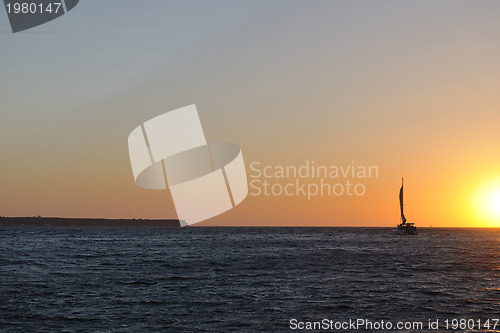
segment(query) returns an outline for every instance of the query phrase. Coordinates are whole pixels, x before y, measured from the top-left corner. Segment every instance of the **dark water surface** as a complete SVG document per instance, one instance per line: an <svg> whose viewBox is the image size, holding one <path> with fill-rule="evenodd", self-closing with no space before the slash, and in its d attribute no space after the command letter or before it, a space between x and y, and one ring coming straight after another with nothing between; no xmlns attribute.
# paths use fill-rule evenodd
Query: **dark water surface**
<svg viewBox="0 0 500 333"><path fill-rule="evenodd" d="M114 331L131 332L154 331L177 332L263 332L290 331L290 319L294 318L300 321L319 321L325 318L337 321L362 318L378 321L422 321L427 325L428 320L461 318L481 320L500 318L500 229L422 229L420 236L392 236L389 229L377 228L195 228L170 229L148 228L0 228L0 331L13 332L56 331L109 332ZM500 322L494 331L500 331ZM419 330L392 330L402 332Z"/></svg>

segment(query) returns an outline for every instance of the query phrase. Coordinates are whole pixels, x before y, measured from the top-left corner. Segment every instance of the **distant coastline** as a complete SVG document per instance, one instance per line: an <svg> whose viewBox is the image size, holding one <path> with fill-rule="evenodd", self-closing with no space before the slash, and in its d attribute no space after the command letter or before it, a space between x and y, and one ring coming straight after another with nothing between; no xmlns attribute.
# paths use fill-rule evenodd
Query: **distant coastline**
<svg viewBox="0 0 500 333"><path fill-rule="evenodd" d="M70 226L83 227L177 227L186 226L185 222L177 219L116 219L94 218L72 218L50 217L43 217L37 216L35 217L0 217L0 226L13 226L52 227L66 227Z"/></svg>

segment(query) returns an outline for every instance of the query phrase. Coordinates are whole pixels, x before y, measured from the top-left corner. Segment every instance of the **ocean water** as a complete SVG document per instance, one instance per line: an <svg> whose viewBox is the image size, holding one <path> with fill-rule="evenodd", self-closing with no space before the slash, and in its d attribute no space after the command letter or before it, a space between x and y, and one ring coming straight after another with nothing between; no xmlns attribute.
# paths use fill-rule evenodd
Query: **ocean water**
<svg viewBox="0 0 500 333"><path fill-rule="evenodd" d="M500 229L421 229L420 236L394 236L385 228L192 228L172 229L150 228L19 228L0 228L0 332L115 332L164 331L169 332L291 332L291 319L304 323L326 319L336 323L360 319L381 322L423 322L423 328L391 329L400 332L425 332L429 320L439 320L439 329L432 332L446 332L445 319L491 320L500 317ZM458 332L488 330L475 326ZM500 321L496 328L490 327L490 331L500 331Z"/></svg>

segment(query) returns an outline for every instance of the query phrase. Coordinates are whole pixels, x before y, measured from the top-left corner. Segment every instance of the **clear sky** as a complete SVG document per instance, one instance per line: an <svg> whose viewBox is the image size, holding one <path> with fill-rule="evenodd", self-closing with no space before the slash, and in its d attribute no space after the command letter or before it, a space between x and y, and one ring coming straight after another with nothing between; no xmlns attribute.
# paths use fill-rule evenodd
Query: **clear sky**
<svg viewBox="0 0 500 333"><path fill-rule="evenodd" d="M127 143L128 134L139 124L159 114L185 105L196 104L208 141L228 141L240 144L247 167L256 160L264 165L303 165L307 160L324 165L377 165L380 177L364 181L366 195L315 198L250 196L234 209L202 224L206 225L295 225L392 226L398 222L398 194L401 178L405 176L405 194L411 209L410 219L422 226L500 226L500 42L500 1L237 1L83 0L70 13L34 29L12 35L5 11L0 9L0 216L33 216L166 218L176 216L169 192L144 190L135 186L130 167Z"/></svg>

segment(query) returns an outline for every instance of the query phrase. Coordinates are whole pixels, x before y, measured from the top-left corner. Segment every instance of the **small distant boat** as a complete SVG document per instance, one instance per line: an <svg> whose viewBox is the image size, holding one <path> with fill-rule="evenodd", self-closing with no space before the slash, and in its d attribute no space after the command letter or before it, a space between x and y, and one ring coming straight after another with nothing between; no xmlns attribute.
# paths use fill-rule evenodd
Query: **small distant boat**
<svg viewBox="0 0 500 333"><path fill-rule="evenodd" d="M394 234L405 235L418 235L419 233L414 223L407 222L407 221L404 215L403 200L403 182L404 180L402 178L402 184L399 195L400 207L401 219L401 223L396 226L398 227L393 228L393 232Z"/></svg>

